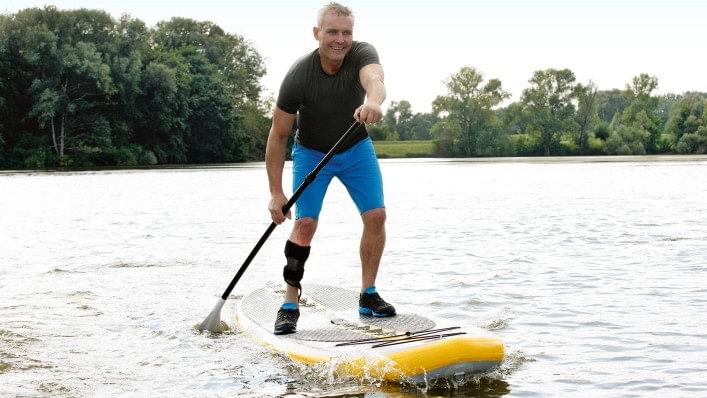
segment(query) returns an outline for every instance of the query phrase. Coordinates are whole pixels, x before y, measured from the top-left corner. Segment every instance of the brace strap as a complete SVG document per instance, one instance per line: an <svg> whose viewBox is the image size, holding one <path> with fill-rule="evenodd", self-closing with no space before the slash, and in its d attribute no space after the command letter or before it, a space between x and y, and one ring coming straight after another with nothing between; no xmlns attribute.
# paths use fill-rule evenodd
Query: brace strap
<svg viewBox="0 0 707 398"><path fill-rule="evenodd" d="M300 282L302 280L304 272L304 265L310 253L311 247L300 246L289 240L286 243L284 252L287 260L287 264L283 270L283 276L286 283L298 289L298 297L301 297L302 289Z"/></svg>

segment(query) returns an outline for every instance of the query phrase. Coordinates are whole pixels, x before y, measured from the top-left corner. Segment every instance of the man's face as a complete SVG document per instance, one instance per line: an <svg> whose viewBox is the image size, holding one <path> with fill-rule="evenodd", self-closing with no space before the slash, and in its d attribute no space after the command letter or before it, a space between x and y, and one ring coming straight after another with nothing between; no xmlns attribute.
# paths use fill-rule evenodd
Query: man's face
<svg viewBox="0 0 707 398"><path fill-rule="evenodd" d="M353 18L350 16L342 16L332 12L328 12L323 16L322 27L314 27L314 36L319 42L319 48L320 56L326 61L341 62L350 49L353 41Z"/></svg>

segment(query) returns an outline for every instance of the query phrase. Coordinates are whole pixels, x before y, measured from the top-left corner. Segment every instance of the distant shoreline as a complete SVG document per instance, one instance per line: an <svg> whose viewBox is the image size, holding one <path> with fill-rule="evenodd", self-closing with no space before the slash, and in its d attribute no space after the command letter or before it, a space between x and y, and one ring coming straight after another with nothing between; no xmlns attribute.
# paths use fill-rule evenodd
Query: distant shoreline
<svg viewBox="0 0 707 398"><path fill-rule="evenodd" d="M453 163L457 162L464 163L616 163L639 162L707 162L707 155L702 154L688 155L678 155L667 154L663 155L628 155L624 156L612 155L582 156L544 156L522 157L488 157L466 158L395 158L381 159L381 161L403 163L407 161L412 162L448 162Z"/></svg>
<svg viewBox="0 0 707 398"><path fill-rule="evenodd" d="M602 156L563 156L511 157L448 158L427 158L423 157L417 158L395 158L379 159L383 164L388 163L506 163L526 163L530 164L537 163L646 163L707 162L707 155L640 155L618 156L600 155ZM70 168L62 169L41 169L29 170L25 169L9 170L0 170L0 175L47 173L113 172L122 172L160 170L184 170L182 171L210 169L247 168L264 168L266 164L262 161L255 162L199 164L183 164L131 167Z"/></svg>

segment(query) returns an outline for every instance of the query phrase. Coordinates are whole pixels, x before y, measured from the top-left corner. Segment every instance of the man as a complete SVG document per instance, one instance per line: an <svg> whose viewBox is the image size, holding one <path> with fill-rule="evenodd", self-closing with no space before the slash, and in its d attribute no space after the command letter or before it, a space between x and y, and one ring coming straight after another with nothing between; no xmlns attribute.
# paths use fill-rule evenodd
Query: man
<svg viewBox="0 0 707 398"><path fill-rule="evenodd" d="M298 305L305 262L308 257L327 187L333 177L337 177L345 186L361 214L363 227L360 249L362 277L359 311L362 315L395 316L395 308L383 300L376 291L375 282L385 243L385 212L381 173L372 143L365 129L365 124L377 123L382 117L381 105L386 95L383 70L374 47L366 43L353 41L354 18L351 9L333 2L323 7L318 14L317 26L313 28L314 37L319 43L318 49L297 60L282 81L266 149L266 165L271 196L269 208L273 222L279 225L292 215L283 213L282 208L288 200L282 189L282 176L285 159L286 144L293 125L297 120L297 132L292 153L293 163L293 186L297 188L355 120L363 124L304 191L296 203L296 215L293 228L285 247L286 265L283 272L287 287L282 307L278 311L274 334L294 333L299 315Z"/></svg>

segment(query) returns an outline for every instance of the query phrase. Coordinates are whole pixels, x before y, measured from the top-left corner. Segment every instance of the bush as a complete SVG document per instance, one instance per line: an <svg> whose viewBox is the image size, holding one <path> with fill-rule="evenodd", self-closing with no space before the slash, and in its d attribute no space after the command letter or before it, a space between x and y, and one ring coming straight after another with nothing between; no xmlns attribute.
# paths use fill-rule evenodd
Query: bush
<svg viewBox="0 0 707 398"><path fill-rule="evenodd" d="M591 155L599 155L605 153L605 140L595 137L589 137L587 143L587 153Z"/></svg>
<svg viewBox="0 0 707 398"><path fill-rule="evenodd" d="M61 156L63 157L58 157L58 161L57 163L59 167L63 167L67 168L69 167L73 167L75 163L73 159L68 157L69 156Z"/></svg>
<svg viewBox="0 0 707 398"><path fill-rule="evenodd" d="M675 147L676 145L673 134L664 132L660 136L659 143L659 147L663 153L675 152Z"/></svg>
<svg viewBox="0 0 707 398"><path fill-rule="evenodd" d="M158 163L157 158L153 152L149 150L145 150L142 146L135 144L131 144L129 145L123 146L106 151L103 158L107 165L115 165L123 167L131 167L141 165L154 165Z"/></svg>
<svg viewBox="0 0 707 398"><path fill-rule="evenodd" d="M35 168L39 169L57 166L58 159L51 147L48 136L36 136L29 133L25 133L20 135L18 140L14 146L5 154L7 155L5 164L10 167L25 168Z"/></svg>
<svg viewBox="0 0 707 398"><path fill-rule="evenodd" d="M135 166L139 164L138 157L143 149L138 145L130 145L117 148L113 152L113 163L119 166Z"/></svg>
<svg viewBox="0 0 707 398"><path fill-rule="evenodd" d="M140 153L139 162L140 165L154 165L158 164L158 160L156 156L153 151L147 150L145 150Z"/></svg>
<svg viewBox="0 0 707 398"><path fill-rule="evenodd" d="M70 152L70 154L61 158L60 165L63 167L94 167L98 165L102 165L106 162L105 155L106 153L101 148L93 146L83 145Z"/></svg>
<svg viewBox="0 0 707 398"><path fill-rule="evenodd" d="M477 139L477 154L480 156L513 156L514 152L514 146L511 138L507 135L500 133L498 129L490 129L479 132Z"/></svg>
<svg viewBox="0 0 707 398"><path fill-rule="evenodd" d="M557 148L553 148L552 153L563 156L573 155L577 153L579 148L573 137L569 135L563 135L560 139L559 144L558 142Z"/></svg>
<svg viewBox="0 0 707 398"><path fill-rule="evenodd" d="M707 154L707 127L702 126L696 133L691 133L683 134L676 146L676 152L683 154Z"/></svg>
<svg viewBox="0 0 707 398"><path fill-rule="evenodd" d="M40 147L32 149L27 152L27 156L24 158L23 163L24 168L33 169L44 169L56 165L56 160L52 152L48 148L44 147Z"/></svg>
<svg viewBox="0 0 707 398"><path fill-rule="evenodd" d="M377 125L373 125L371 126L367 126L366 129L369 135L373 141L378 141L387 139L386 138L386 132L383 126Z"/></svg>
<svg viewBox="0 0 707 398"><path fill-rule="evenodd" d="M444 119L436 123L432 128L431 135L433 138L435 155L442 157L452 157L457 155L455 137L459 136L459 126L454 123L450 123L448 120Z"/></svg>
<svg viewBox="0 0 707 398"><path fill-rule="evenodd" d="M518 156L532 156L542 154L542 149L539 143L539 138L537 135L525 134L515 134L510 136L513 142L515 149L515 154Z"/></svg>
<svg viewBox="0 0 707 398"><path fill-rule="evenodd" d="M598 139L605 141L607 140L610 134L610 127L609 123L603 122L602 122L598 124L594 130L594 136Z"/></svg>
<svg viewBox="0 0 707 398"><path fill-rule="evenodd" d="M649 136L649 132L642 128L637 126L618 125L616 128L614 128L606 142L607 153L611 155L646 155L645 143Z"/></svg>

